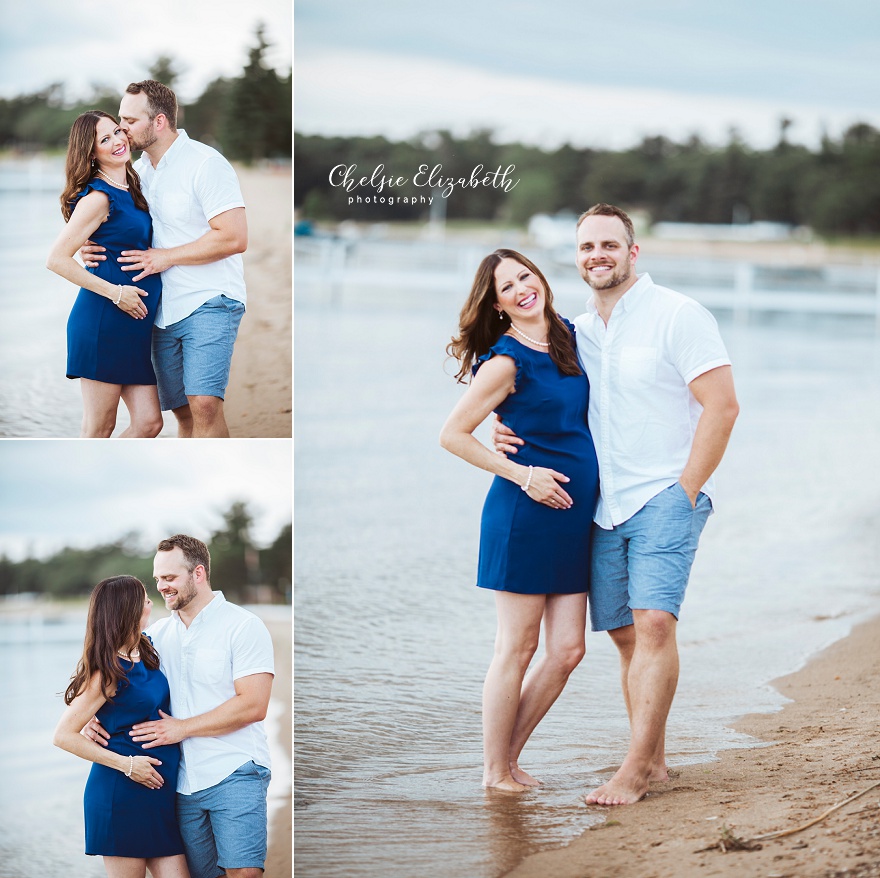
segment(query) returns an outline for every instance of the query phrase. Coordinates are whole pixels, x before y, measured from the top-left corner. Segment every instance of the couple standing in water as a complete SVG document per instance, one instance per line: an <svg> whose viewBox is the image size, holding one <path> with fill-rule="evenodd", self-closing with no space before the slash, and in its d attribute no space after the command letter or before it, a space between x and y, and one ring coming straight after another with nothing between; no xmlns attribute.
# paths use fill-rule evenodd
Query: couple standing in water
<svg viewBox="0 0 880 878"><path fill-rule="evenodd" d="M498 250L483 259L460 317L460 330L446 350L459 361L458 380L471 382L441 431L442 447L496 476L483 508L477 585L495 591L498 626L494 653L483 691L484 786L519 793L539 782L518 765L522 749L584 655L587 603L593 630L607 630L620 654L622 688L632 730L628 753L614 777L587 796L587 803L618 805L636 803L655 781L666 780L665 730L678 679L677 620L701 532L713 508L713 474L722 457L738 412L730 362L713 316L697 302L634 273L639 251L630 217L614 205L596 204L578 219L576 265L594 295L573 325L556 314L547 279L529 259L513 250ZM472 435L491 412L497 413L493 454ZM527 674L544 623L545 653Z"/></svg>

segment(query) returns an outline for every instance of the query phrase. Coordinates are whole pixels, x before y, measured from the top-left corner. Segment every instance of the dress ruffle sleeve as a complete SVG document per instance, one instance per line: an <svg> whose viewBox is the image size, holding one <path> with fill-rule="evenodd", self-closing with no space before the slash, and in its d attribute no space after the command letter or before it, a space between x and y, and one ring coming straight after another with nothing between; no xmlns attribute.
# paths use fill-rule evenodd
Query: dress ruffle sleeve
<svg viewBox="0 0 880 878"><path fill-rule="evenodd" d="M75 195L71 202L71 206L75 207L76 203L84 196L93 191L98 191L107 195L109 200L109 211L108 216L112 215L116 205L115 204L116 194L113 187L96 178L89 181L80 192Z"/></svg>
<svg viewBox="0 0 880 878"><path fill-rule="evenodd" d="M472 369L472 374L476 374L482 364L495 356L507 356L514 360L516 367L514 390L516 391L519 387L523 371L528 365L521 354L521 347L507 335L502 335L490 349L487 353L480 356Z"/></svg>

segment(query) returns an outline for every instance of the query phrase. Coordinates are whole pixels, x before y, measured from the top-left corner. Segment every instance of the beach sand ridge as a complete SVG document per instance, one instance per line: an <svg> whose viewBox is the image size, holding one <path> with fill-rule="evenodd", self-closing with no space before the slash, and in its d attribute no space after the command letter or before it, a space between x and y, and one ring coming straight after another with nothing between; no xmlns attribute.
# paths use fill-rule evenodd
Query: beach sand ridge
<svg viewBox="0 0 880 878"><path fill-rule="evenodd" d="M716 763L681 766L669 782L657 786L641 804L604 810L606 821L589 829L570 846L533 855L508 874L507 878L691 878L702 875L726 878L866 878L880 875L880 785L811 827L782 838L760 841L751 849L721 850L721 839L747 841L763 834L800 827L836 804L880 781L880 739L876 733L880 698L880 617L863 625L813 659L802 670L774 682L781 693L794 700L777 713L747 715L734 728L765 743L761 747L723 751Z"/></svg>

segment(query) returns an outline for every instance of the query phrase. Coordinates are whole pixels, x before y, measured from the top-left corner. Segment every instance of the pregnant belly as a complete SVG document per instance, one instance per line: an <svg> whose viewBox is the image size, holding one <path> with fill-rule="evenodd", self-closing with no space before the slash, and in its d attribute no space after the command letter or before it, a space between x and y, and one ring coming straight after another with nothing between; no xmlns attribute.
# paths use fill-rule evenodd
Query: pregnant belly
<svg viewBox="0 0 880 878"><path fill-rule="evenodd" d="M119 253L106 252L107 258L105 262L99 264L97 268L88 270L94 275L115 285L134 286L148 293L152 296L158 296L162 288L161 275L157 274L149 275L135 282L131 279L139 272L127 272L122 269L122 264L115 261Z"/></svg>

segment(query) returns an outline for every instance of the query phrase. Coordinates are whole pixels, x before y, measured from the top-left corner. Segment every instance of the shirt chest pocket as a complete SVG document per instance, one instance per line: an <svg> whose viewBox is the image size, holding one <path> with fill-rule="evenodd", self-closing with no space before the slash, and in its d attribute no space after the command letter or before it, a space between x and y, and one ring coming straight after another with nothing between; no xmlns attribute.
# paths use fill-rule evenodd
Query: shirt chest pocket
<svg viewBox="0 0 880 878"><path fill-rule="evenodd" d="M657 348L653 347L627 346L621 349L619 365L619 378L620 386L624 388L637 389L649 387L655 382L657 370Z"/></svg>
<svg viewBox="0 0 880 878"><path fill-rule="evenodd" d="M192 223L198 218L197 207L193 198L188 194L177 191L164 193L159 201L157 213L161 221L168 225L175 226Z"/></svg>
<svg viewBox="0 0 880 878"><path fill-rule="evenodd" d="M224 650L208 648L197 649L193 658L192 677L195 682L210 684L216 684L222 682L227 675L226 654Z"/></svg>

